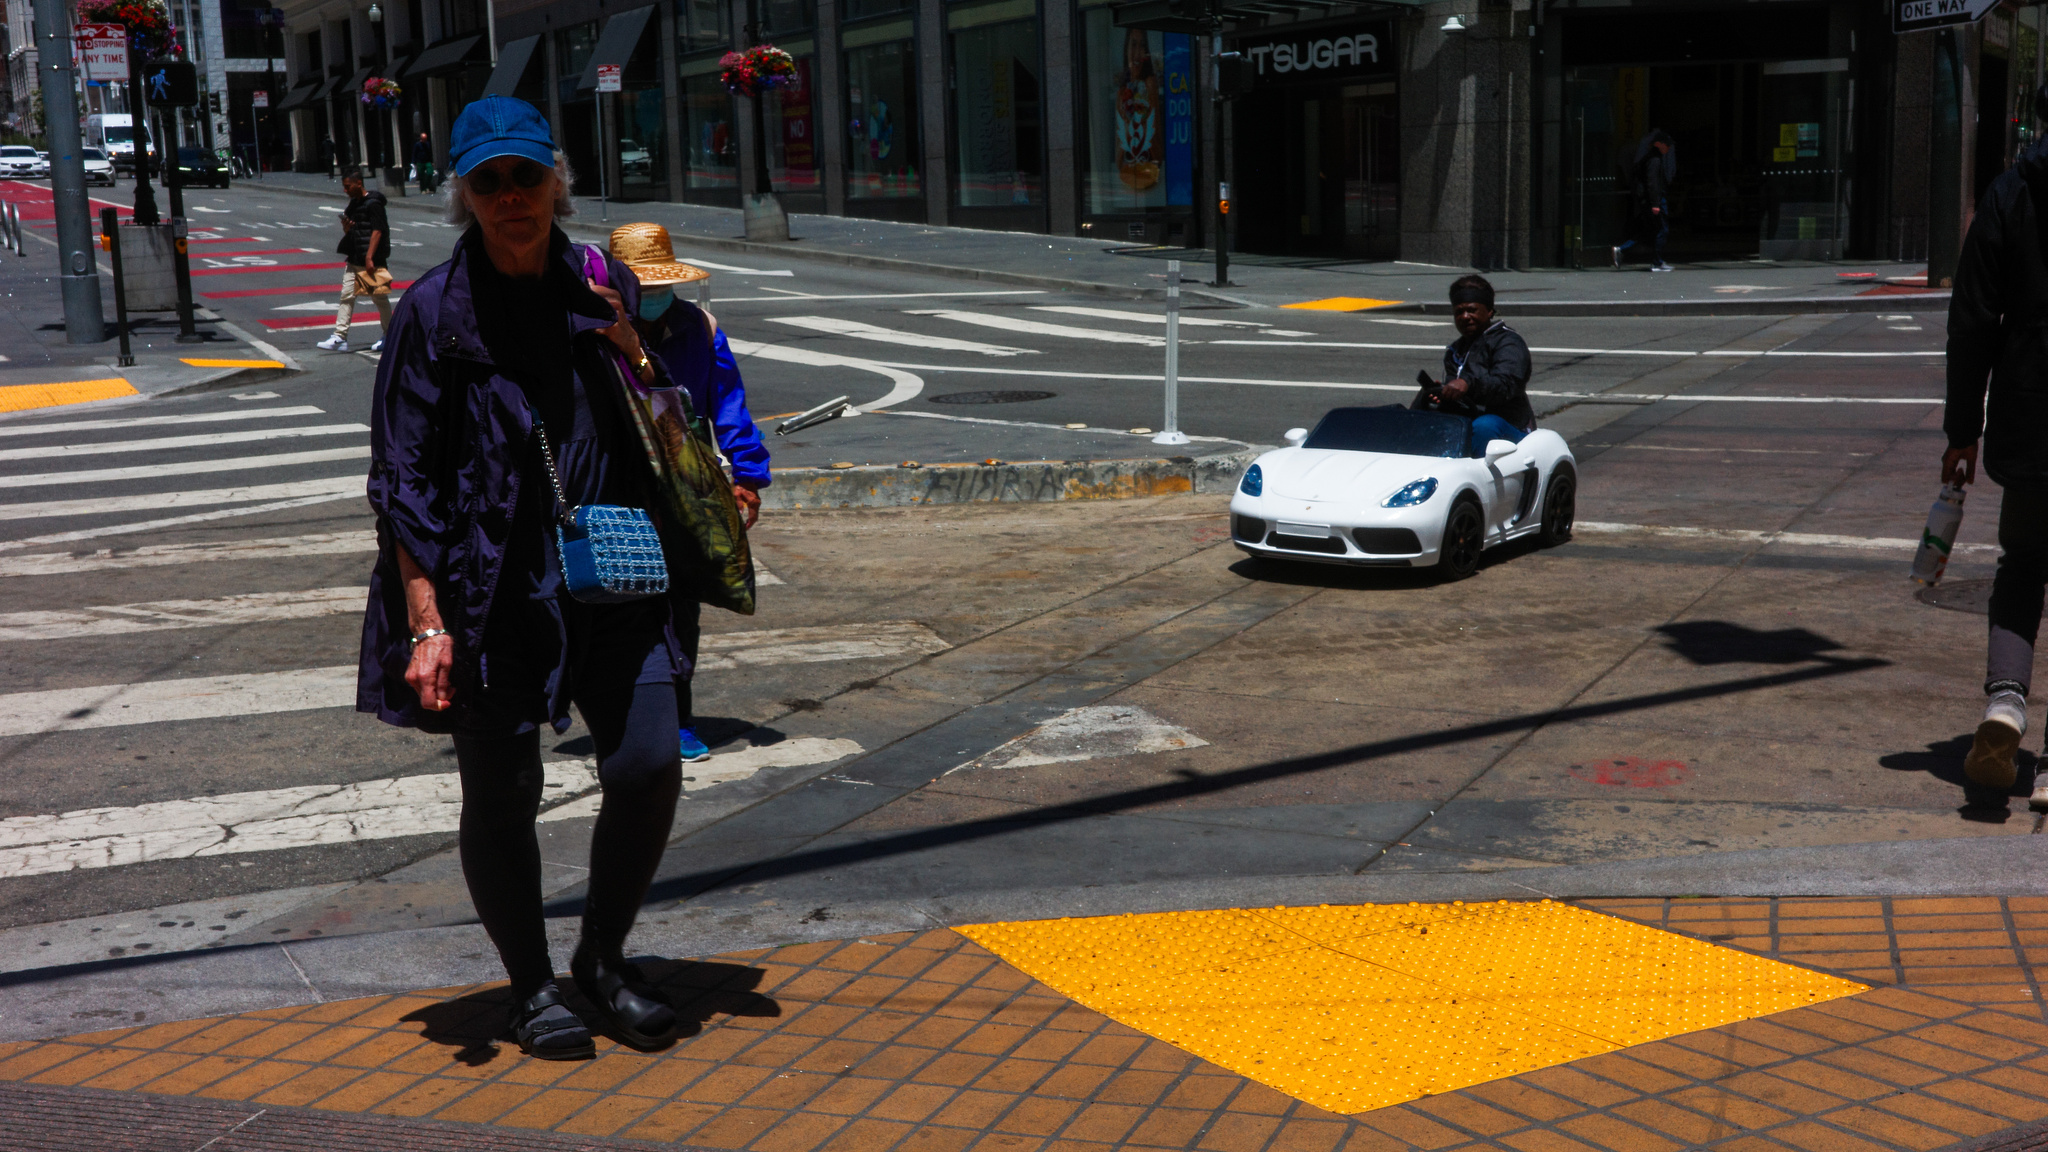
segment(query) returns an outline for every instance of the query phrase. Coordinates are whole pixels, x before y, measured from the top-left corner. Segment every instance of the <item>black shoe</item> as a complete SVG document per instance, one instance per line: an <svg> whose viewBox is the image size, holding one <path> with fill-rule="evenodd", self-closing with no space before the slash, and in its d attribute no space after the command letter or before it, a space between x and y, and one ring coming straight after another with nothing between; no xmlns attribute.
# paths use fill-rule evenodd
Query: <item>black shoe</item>
<svg viewBox="0 0 2048 1152"><path fill-rule="evenodd" d="M571 961L571 973L579 989L598 1011L604 1023L634 1047L646 1049L659 1047L667 1043L678 1021L674 1012L645 981L637 967L620 960L602 960L587 940L580 944Z"/></svg>
<svg viewBox="0 0 2048 1152"><path fill-rule="evenodd" d="M594 1041L587 1026L567 1005L558 987L551 981L514 1010L511 1028L513 1035L523 1052L534 1058L549 1060L587 1059L595 1055Z"/></svg>

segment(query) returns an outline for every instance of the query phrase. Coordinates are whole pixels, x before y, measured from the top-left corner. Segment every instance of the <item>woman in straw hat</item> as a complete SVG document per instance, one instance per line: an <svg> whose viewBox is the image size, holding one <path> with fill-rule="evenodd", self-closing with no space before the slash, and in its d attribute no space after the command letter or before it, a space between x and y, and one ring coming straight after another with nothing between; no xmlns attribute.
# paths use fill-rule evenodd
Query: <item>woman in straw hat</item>
<svg viewBox="0 0 2048 1152"><path fill-rule="evenodd" d="M708 279L708 272L676 260L668 231L654 223L632 223L612 232L610 254L635 274L641 289L637 326L645 345L665 367L671 380L688 392L692 411L711 420L720 449L732 466L735 493L747 527L752 528L760 509L759 489L770 485L769 454L746 404L745 386L725 335L709 312L677 297L675 286ZM709 750L694 732L691 674L687 671L676 679L680 756L687 763L709 758ZM689 668L694 668L698 649L700 605L676 601L674 628L685 650Z"/></svg>

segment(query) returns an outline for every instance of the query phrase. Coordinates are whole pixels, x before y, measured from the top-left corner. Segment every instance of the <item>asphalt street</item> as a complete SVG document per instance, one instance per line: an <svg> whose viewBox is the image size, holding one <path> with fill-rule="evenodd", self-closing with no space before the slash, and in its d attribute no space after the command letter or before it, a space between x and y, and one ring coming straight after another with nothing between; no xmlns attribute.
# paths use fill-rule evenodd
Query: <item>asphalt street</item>
<svg viewBox="0 0 2048 1152"><path fill-rule="evenodd" d="M771 514L754 536L767 579L755 618L713 613L698 698L715 757L694 771L656 894L664 902L815 905L922 894L1194 877L1490 870L1778 847L2029 832L2026 818L1960 807L1960 741L1973 726L1982 622L1967 595L1988 574L1994 490L1973 493L1951 582L1964 612L1914 601L1904 576L1940 456L1942 316L1920 314L1517 320L1507 297L1501 311L1537 348L1532 394L1580 459L1579 537L1561 549L1497 554L1474 580L1443 588L1417 576L1252 563L1229 545L1224 497ZM457 798L447 741L384 727L350 707L372 524L361 499L377 314L358 309L351 353L321 353L343 268L333 251L342 202L242 186L193 194L195 293L211 313L299 358L306 373L260 387L23 413L0 426L0 928L42 925L196 902L241 900L285 936L467 920L451 848ZM1163 318L1158 303L713 252L710 303L739 351L757 418L833 399L951 419L968 443L986 419L1125 430L1159 424ZM1418 317L1204 304L1185 313L1180 423L1190 433L1267 445L1335 405L1404 401L1418 368L1438 371L1450 324ZM591 822L589 743L579 726L551 742L550 887L570 911ZM457 234L424 202L393 204L393 273L402 286L444 259Z"/></svg>

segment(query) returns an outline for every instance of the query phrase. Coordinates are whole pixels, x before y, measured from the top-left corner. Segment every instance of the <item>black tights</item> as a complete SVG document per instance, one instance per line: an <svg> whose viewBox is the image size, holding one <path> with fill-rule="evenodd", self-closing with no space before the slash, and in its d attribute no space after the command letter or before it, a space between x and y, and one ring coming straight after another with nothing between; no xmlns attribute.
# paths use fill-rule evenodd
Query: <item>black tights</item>
<svg viewBox="0 0 2048 1152"><path fill-rule="evenodd" d="M664 681L576 700L595 741L603 800L593 837L582 932L601 959L617 960L664 851L680 789L675 687ZM455 736L455 746L463 793L459 840L464 875L477 913L501 956L516 997L522 1001L554 976L542 915L541 862L534 825L544 787L538 731L503 737Z"/></svg>

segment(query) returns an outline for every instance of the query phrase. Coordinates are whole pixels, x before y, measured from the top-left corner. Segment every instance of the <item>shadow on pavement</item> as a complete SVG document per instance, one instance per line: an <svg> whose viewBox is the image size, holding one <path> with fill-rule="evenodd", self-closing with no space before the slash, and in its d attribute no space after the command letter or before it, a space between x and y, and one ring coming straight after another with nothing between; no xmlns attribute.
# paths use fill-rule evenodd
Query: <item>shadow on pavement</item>
<svg viewBox="0 0 2048 1152"><path fill-rule="evenodd" d="M1752 663L1784 665L1836 659L1823 654L1841 650L1840 645L1806 629L1794 628L1763 632L1725 621L1691 621L1660 626L1655 630L1666 637L1670 650L1695 665L1708 666L1726 663Z"/></svg>
<svg viewBox="0 0 2048 1152"><path fill-rule="evenodd" d="M642 974L677 1011L678 1023L672 1041L698 1035L714 1015L777 1018L783 1013L775 1000L754 991L767 973L762 969L724 963L661 959L640 963ZM509 1044L510 987L500 985L417 1009L400 1019L424 1025L421 1036L430 1042L455 1049L452 1059L472 1067L489 1064L503 1052L517 1053L516 1046ZM595 1024L597 1017L571 980L563 978L559 985L585 1023Z"/></svg>
<svg viewBox="0 0 2048 1152"><path fill-rule="evenodd" d="M2010 818L2010 798L2030 796L2034 786L2039 763L2036 755L2021 748L2016 755L2017 778L2011 788L2003 791L1982 787L1969 781L1964 770L1964 762L1973 740L1973 735L1967 733L1926 745L1923 750L1890 754L1879 758L1878 764L1896 771L1922 772L1959 788L1964 795L1964 804L1956 810L1963 819L1975 822L2003 824Z"/></svg>

